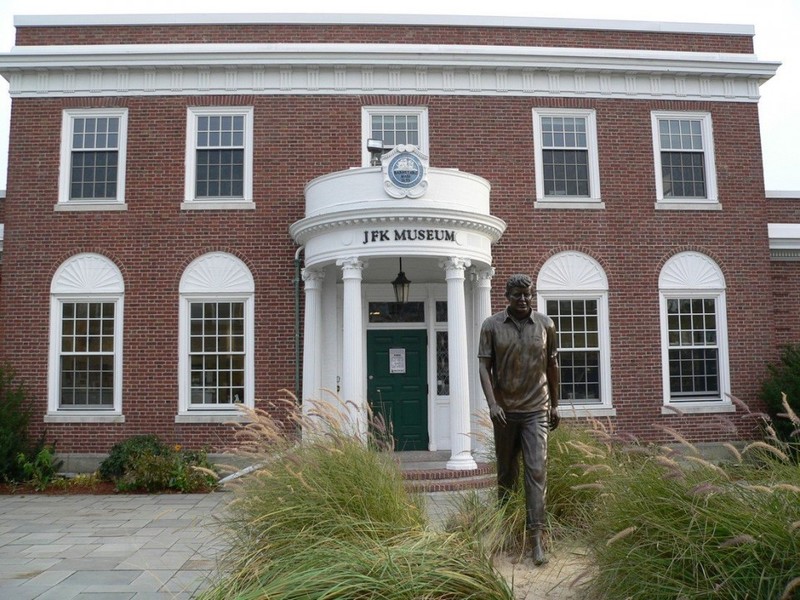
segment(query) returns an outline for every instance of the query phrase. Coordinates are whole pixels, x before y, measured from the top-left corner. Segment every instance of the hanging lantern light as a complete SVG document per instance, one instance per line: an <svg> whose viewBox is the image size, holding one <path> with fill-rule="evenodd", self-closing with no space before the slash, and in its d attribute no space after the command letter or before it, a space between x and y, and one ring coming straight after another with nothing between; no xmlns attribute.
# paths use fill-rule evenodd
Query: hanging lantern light
<svg viewBox="0 0 800 600"><path fill-rule="evenodd" d="M394 290L396 301L401 304L408 302L410 291L410 286L411 282L406 278L402 265L402 257L399 260L399 273L392 283Z"/></svg>

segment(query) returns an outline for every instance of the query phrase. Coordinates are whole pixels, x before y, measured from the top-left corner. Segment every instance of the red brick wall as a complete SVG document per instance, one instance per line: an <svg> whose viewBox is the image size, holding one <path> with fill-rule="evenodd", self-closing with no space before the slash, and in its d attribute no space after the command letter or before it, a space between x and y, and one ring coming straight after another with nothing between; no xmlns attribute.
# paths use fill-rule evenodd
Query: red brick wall
<svg viewBox="0 0 800 600"><path fill-rule="evenodd" d="M3 336L4 322L3 314L4 315L2 300L0 296L0 340ZM0 199L0 223L4 224L5 220L4 218L5 212L5 196ZM0 255L0 288L2 285L3 264L2 255ZM6 361L2 351L2 347L0 344L0 365Z"/></svg>
<svg viewBox="0 0 800 600"><path fill-rule="evenodd" d="M770 362L776 362L779 357L779 348L791 344L795 345L800 344L800 309L796 300L800 297L800 262L788 262L774 261L771 265L770 274L773 287L772 304L774 310L775 348L770 357Z"/></svg>
<svg viewBox="0 0 800 600"><path fill-rule="evenodd" d="M164 25L160 26L34 27L17 27L16 45L49 45L180 43L391 43L585 47L743 53L753 53L752 37L747 35L724 35L596 30L544 29L427 26L315 25Z"/></svg>
<svg viewBox="0 0 800 600"><path fill-rule="evenodd" d="M773 320L775 333L775 346L770 358L771 362L777 361L779 356L779 348L789 344L800 344L800 310L798 310L797 299L800 295L800 262L773 261L770 266L770 275L773 287L771 300L774 312ZM767 200L768 216L768 223L800 223L800 198L777 199L772 198Z"/></svg>
<svg viewBox="0 0 800 600"><path fill-rule="evenodd" d="M115 442L136 433L152 432L181 444L223 446L230 441L230 429L220 425L174 424L177 402L177 303L179 278L189 261L211 250L229 251L248 263L256 282L256 397L265 402L293 384L293 244L287 231L290 224L303 217L303 185L319 175L360 164L361 105L401 100L393 97L245 97L158 97L106 99L16 99L12 116L7 227L15 232L6 244L6 262L14 265L0 287L0 301L7 310L3 346L31 390L39 428L45 411L49 316L48 291L55 270L67 257L86 250L107 255L120 267L126 283L123 392L125 425L49 424L46 429L61 451L105 451ZM770 270L756 105L752 104L471 97L421 97L429 110L431 162L435 167L453 167L485 177L492 183L492 213L508 222L508 231L494 249L497 271L493 305L500 310L505 277L514 272L528 272L535 278L543 262L556 251L576 248L601 262L609 279L613 387L617 428L650 439L666 439L653 424L672 424L694 440L713 440L728 436L727 423L708 415L662 417L657 276L663 263L676 252L691 249L710 255L722 267L726 280L732 390L737 397L752 403L776 341L770 327L772 283L764 273ZM183 211L186 106L200 103L254 105L254 181L255 211ZM128 106L127 212L54 213L57 191L61 113L68 106ZM597 110L601 184L606 210L534 210L532 107L591 107ZM650 110L710 110L713 120L721 212L656 211ZM308 140L314 140L314 154L309 155ZM337 147L330 155L320 149Z"/></svg>
<svg viewBox="0 0 800 600"><path fill-rule="evenodd" d="M303 187L313 177L361 164L361 105L415 103L429 107L431 164L436 167L453 167L485 177L492 183L492 213L508 222L508 231L494 249L496 273L492 307L500 310L505 277L514 272L529 272L534 278L548 256L571 248L591 255L604 266L610 285L611 355L616 428L649 439L668 439L654 424L675 426L693 440L708 441L730 437L731 421L710 415L662 416L658 283L659 268L676 252L695 249L716 259L726 277L732 387L734 395L757 407L757 388L778 343L800 334L800 320L791 317L791 297L800 281L794 265L770 263L766 227L778 205L764 199L757 108L754 104L595 99L543 99L508 97L325 96L155 97L121 98L15 98L12 113L6 227L5 277L0 282L0 355L10 359L31 391L38 435L46 409L50 282L55 271L66 258L83 251L99 252L118 264L125 281L123 404L125 424L47 424L47 434L61 452L105 452L114 442L145 431L185 445L223 447L231 442L231 428L221 425L176 424L177 398L178 283L184 268L197 256L217 249L237 255L250 267L256 281L256 398L264 403L294 385L294 335L293 261L295 246L288 234L289 225L304 216ZM641 32L423 26L185 25L149 27L17 27L17 45L136 43L346 42L521 45L752 53L751 36ZM183 211L186 106L201 105L254 105L254 211ZM127 212L56 212L62 109L77 107L120 106L128 107ZM532 107L585 107L597 110L601 189L606 210L534 210ZM656 211L650 110L706 110L712 114L721 211ZM733 426L746 435L750 424L735 416ZM783 325L774 330L769 325L777 315ZM776 298L776 315L766 299Z"/></svg>

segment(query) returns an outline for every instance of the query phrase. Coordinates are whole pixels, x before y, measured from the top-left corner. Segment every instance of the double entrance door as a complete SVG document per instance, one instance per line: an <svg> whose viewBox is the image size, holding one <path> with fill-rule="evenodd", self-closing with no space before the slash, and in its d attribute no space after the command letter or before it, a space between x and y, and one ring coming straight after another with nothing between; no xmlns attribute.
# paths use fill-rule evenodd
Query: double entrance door
<svg viewBox="0 0 800 600"><path fill-rule="evenodd" d="M380 416L389 428L394 440L395 449L400 451L419 450L428 450L428 393L427 370L427 332L423 330L367 330L367 350L368 400L374 416Z"/></svg>

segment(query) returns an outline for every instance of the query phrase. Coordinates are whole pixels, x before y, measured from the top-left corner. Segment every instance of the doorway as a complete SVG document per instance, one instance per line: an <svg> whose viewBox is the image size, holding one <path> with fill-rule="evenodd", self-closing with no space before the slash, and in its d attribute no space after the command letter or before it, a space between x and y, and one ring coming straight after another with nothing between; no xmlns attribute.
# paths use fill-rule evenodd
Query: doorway
<svg viewBox="0 0 800 600"><path fill-rule="evenodd" d="M423 330L368 330L367 335L367 369L368 383L367 394L369 403L374 415L382 417L393 435L396 451L429 450L428 424L427 340L427 332Z"/></svg>

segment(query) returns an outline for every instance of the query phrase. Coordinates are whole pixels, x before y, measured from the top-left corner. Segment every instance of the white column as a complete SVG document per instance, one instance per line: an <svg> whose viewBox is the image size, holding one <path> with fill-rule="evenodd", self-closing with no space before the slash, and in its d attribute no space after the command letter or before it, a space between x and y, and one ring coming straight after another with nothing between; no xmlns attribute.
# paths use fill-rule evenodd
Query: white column
<svg viewBox="0 0 800 600"><path fill-rule="evenodd" d="M446 270L448 313L448 327L450 402L450 428L451 456L446 466L452 470L466 470L478 468L471 453L469 378L464 284L465 278L465 270L470 264L469 260L452 256L441 264Z"/></svg>
<svg viewBox="0 0 800 600"><path fill-rule="evenodd" d="M319 269L308 268L302 270L302 278L304 282L305 296L303 366L302 392L303 412L307 415L315 402L319 401L321 392L321 337L322 313L321 290L325 272Z"/></svg>
<svg viewBox="0 0 800 600"><path fill-rule="evenodd" d="M485 454L491 440L492 434L486 401L481 387L478 366L477 350L479 345L480 329L485 319L491 316L491 280L495 272L493 266L482 269L475 269L473 273L473 325L472 329L474 342L475 356L470 357L471 362L472 386L473 393L471 411L474 436L473 446L476 452Z"/></svg>
<svg viewBox="0 0 800 600"><path fill-rule="evenodd" d="M364 263L356 257L337 260L336 264L342 268L343 288L343 366L341 388L341 399L345 404L349 421L348 427L351 433L366 440L367 426L367 413L363 390L365 380L363 367L364 357L361 281Z"/></svg>

